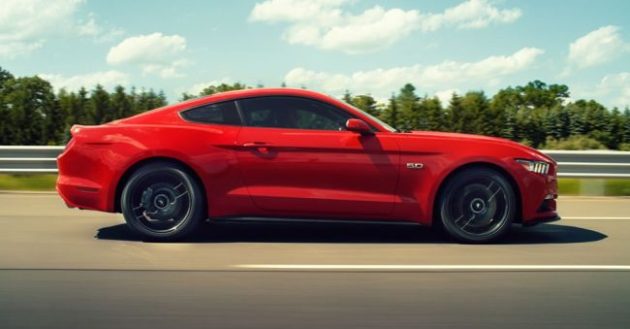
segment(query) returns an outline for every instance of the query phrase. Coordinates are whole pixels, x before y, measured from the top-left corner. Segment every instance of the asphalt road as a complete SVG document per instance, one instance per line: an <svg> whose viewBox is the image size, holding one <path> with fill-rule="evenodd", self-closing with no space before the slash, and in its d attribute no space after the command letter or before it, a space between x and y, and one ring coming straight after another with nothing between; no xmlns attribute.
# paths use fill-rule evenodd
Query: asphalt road
<svg viewBox="0 0 630 329"><path fill-rule="evenodd" d="M408 226L339 224L288 224L234 223L208 224L191 240L178 243L150 243L141 241L126 230L121 216L69 209L53 194L0 194L0 328L370 328L467 327L492 328L630 328L630 198L562 198L559 203L563 221L530 228L516 228L507 242L491 245L463 245L450 242L430 230Z"/></svg>

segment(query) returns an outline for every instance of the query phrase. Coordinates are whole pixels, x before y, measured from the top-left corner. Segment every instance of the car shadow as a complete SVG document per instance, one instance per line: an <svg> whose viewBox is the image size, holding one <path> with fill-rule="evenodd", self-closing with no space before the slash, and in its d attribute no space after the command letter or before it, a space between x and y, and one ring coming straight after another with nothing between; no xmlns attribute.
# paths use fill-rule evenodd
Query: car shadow
<svg viewBox="0 0 630 329"><path fill-rule="evenodd" d="M454 243L443 232L424 227L405 225L334 223L282 223L223 222L202 224L195 234L179 242L186 243L225 243L246 242L269 243L388 243L392 244L419 243ZM566 225L550 224L542 224L532 227L525 227L515 226L508 237L496 244L557 244L593 242L605 239L607 235L588 229ZM124 223L99 229L95 238L105 240L138 241L150 242L130 231Z"/></svg>

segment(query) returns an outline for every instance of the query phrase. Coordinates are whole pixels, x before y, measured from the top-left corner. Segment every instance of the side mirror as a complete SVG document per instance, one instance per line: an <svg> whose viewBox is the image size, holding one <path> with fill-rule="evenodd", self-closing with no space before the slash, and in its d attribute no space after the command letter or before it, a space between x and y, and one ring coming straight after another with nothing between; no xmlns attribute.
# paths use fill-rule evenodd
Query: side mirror
<svg viewBox="0 0 630 329"><path fill-rule="evenodd" d="M346 130L351 131L359 133L363 135L373 134L372 130L368 124L364 121L359 119L353 118L351 118L347 120L346 125Z"/></svg>

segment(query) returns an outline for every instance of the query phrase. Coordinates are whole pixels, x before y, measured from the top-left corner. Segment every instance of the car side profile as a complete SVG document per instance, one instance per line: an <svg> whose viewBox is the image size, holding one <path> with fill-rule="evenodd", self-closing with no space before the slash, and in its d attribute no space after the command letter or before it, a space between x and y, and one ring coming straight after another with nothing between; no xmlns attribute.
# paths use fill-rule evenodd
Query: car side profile
<svg viewBox="0 0 630 329"><path fill-rule="evenodd" d="M424 131L400 132L350 105L320 93L299 89L280 88L276 89L253 89L221 93L168 106L99 126L72 126L71 139L58 159L59 172L57 190L68 206L108 212L121 212L130 228L151 240L175 240L190 235L203 220L258 218L313 219L402 222L441 226L457 241L473 243L490 242L503 237L514 223L529 225L559 219L556 209L557 187L556 175L557 165L551 158L531 148L504 139L462 134Z"/></svg>

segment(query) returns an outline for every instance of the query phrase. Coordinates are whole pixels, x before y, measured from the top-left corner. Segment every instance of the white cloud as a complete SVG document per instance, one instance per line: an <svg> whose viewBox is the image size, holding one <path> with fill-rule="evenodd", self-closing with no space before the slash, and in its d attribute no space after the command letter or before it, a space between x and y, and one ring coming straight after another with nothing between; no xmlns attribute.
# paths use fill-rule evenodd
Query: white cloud
<svg viewBox="0 0 630 329"><path fill-rule="evenodd" d="M417 10L387 9L380 6L375 6L358 14L352 14L345 11L345 6L355 1L348 0L267 0L255 5L249 17L250 21L261 22L283 22L289 24L282 37L289 43L316 47L321 49L341 51L350 54L370 52L386 48L415 31L420 30L427 32L446 27L453 27L465 29L482 28L494 23L511 23L522 15L518 8L501 10L484 0L469 0L451 8L447 8L443 13L434 14L430 13L424 14Z"/></svg>
<svg viewBox="0 0 630 329"><path fill-rule="evenodd" d="M67 27L72 23L69 23L82 1L80 0L3 0L2 7L0 11L0 57L12 58L32 51L42 46L46 37Z"/></svg>
<svg viewBox="0 0 630 329"><path fill-rule="evenodd" d="M250 15L250 19L254 21L281 21L296 22L313 19L320 21L332 23L338 21L341 17L341 13L340 6L353 2L352 0L267 0L255 5Z"/></svg>
<svg viewBox="0 0 630 329"><path fill-rule="evenodd" d="M446 9L442 14L430 14L423 16L422 27L423 31L434 31L445 26L453 26L463 29L474 29L483 28L493 23L511 23L517 20L522 15L522 11L518 8L506 9L500 10L485 0L469 0L451 8Z"/></svg>
<svg viewBox="0 0 630 329"><path fill-rule="evenodd" d="M587 98L594 98L598 100L602 99L607 100L606 105L623 109L626 107L630 107L630 72L620 72L622 73L610 74L604 76L595 88L587 90L582 94Z"/></svg>
<svg viewBox="0 0 630 329"><path fill-rule="evenodd" d="M177 71L181 68L185 66L189 63L184 57L187 46L185 37L177 35L172 35L168 36L161 33L154 33L152 34L135 36L127 38L109 50L106 58L107 64L114 65L134 64L140 66L145 74L154 74L166 78L179 77L183 75Z"/></svg>
<svg viewBox="0 0 630 329"><path fill-rule="evenodd" d="M43 45L43 41L39 40L34 40L29 42L17 41L8 41L3 43L0 47L0 58L14 58L20 55L29 53L39 48Z"/></svg>
<svg viewBox="0 0 630 329"><path fill-rule="evenodd" d="M350 90L354 93L368 93L378 97L386 97L405 83L409 82L428 92L450 91L459 86L471 86L477 88L483 85L488 86L494 84L503 77L522 71L534 64L536 60L545 51L535 48L524 48L508 56L492 56L476 62L467 62L445 61L439 64L426 66L418 65L391 68L385 69L381 68L368 71L359 71L348 75L314 71L303 68L295 68L288 72L284 79L288 85L296 87L302 86L338 95L342 94L346 90Z"/></svg>
<svg viewBox="0 0 630 329"><path fill-rule="evenodd" d="M89 16L87 21L81 22L77 25L77 33L82 36L96 36L100 33L101 33L102 28L97 24L93 14L92 12Z"/></svg>
<svg viewBox="0 0 630 329"><path fill-rule="evenodd" d="M619 28L615 26L604 26L585 35L579 38L570 44L568 60L571 66L579 68L585 68L594 66L608 62L625 53L630 51L630 45L624 42L619 32Z"/></svg>
<svg viewBox="0 0 630 329"><path fill-rule="evenodd" d="M97 42L111 42L119 38L126 33L122 28L106 28L101 25L97 24L94 13L89 13L87 20L79 20L75 26L75 30L77 35L86 37L90 37Z"/></svg>
<svg viewBox="0 0 630 329"><path fill-rule="evenodd" d="M418 12L414 10L406 11L399 9L394 9L386 10L378 6L376 6L356 16L348 17L347 24L335 26L331 28L319 38L319 46L324 49L334 50L339 49L349 53L360 53L373 51L389 47L415 30L420 17ZM300 43L298 38L295 43ZM290 38L288 42L293 42Z"/></svg>
<svg viewBox="0 0 630 329"><path fill-rule="evenodd" d="M613 74L605 76L602 80L600 84L600 88L606 91L610 95L612 96L612 105L621 108L630 107L630 72L622 72L624 73Z"/></svg>
<svg viewBox="0 0 630 329"><path fill-rule="evenodd" d="M111 88L117 85L129 85L129 76L125 73L113 70L97 72L71 76L66 76L58 74L39 74L38 76L50 82L56 90L63 88L73 91L84 87L89 88L98 84L100 84L106 88Z"/></svg>
<svg viewBox="0 0 630 329"><path fill-rule="evenodd" d="M49 38L65 36L80 36L97 37L102 34L110 32L97 24L93 14L83 19L75 17L84 0L3 0L0 12L0 57L7 58L13 58L30 52L42 46Z"/></svg>
<svg viewBox="0 0 630 329"><path fill-rule="evenodd" d="M449 104L453 94L457 94L460 95L462 94L461 90L457 89L447 89L445 90L441 90L434 93L437 98L439 99L442 104L443 105L447 105Z"/></svg>

